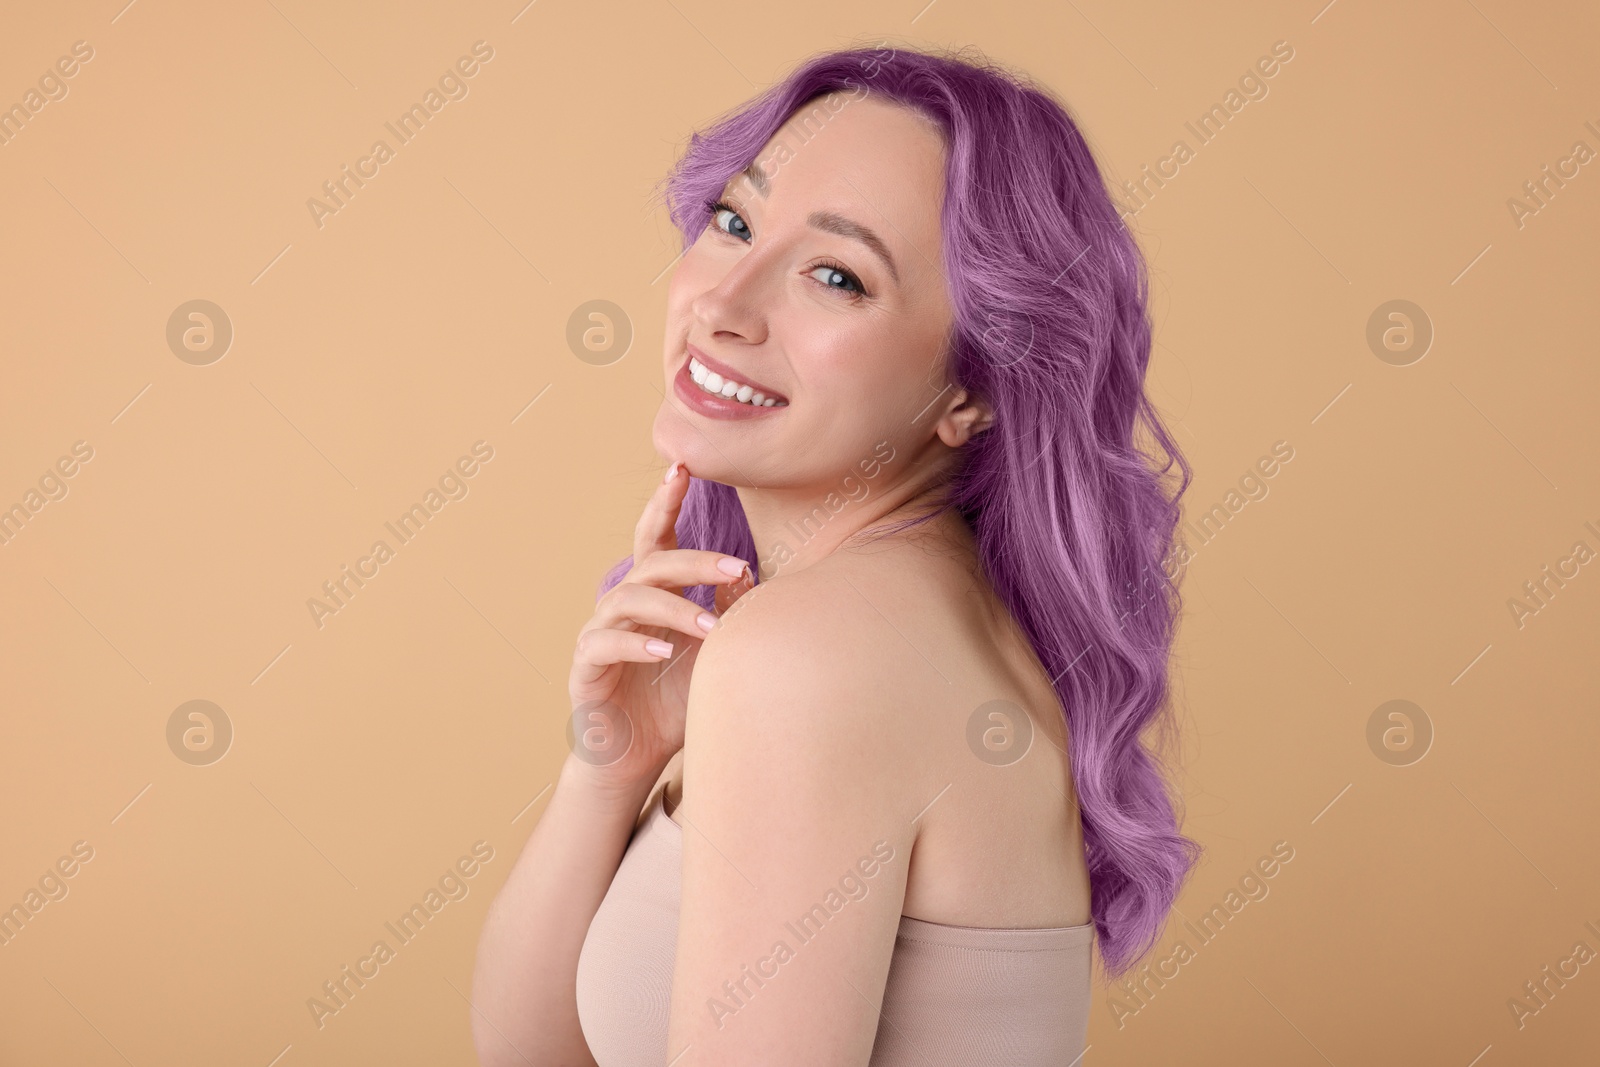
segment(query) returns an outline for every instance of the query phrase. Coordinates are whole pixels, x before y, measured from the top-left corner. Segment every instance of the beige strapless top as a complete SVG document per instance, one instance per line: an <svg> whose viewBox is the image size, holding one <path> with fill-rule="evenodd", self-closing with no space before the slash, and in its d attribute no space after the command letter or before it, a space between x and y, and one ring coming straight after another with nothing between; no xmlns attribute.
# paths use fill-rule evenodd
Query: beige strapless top
<svg viewBox="0 0 1600 1067"><path fill-rule="evenodd" d="M901 915L869 1067L1045 1067L1070 1067L1084 1052L1089 1010L1093 924L1064 928L1013 929L950 926ZM680 911L682 828L667 815L662 789L645 823L636 830L587 933L576 972L577 1009L586 1041L599 1067L666 1067L670 995Z"/></svg>

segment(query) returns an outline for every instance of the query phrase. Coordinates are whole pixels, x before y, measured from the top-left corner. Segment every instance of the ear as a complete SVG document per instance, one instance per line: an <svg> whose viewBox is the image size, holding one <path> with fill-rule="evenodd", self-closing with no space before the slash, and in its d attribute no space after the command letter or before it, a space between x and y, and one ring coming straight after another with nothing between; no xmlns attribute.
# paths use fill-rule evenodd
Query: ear
<svg viewBox="0 0 1600 1067"><path fill-rule="evenodd" d="M985 401L962 390L957 390L957 400L947 411L936 426L936 431L940 439L949 447L956 448L965 444L973 437L993 424L994 416L992 409Z"/></svg>

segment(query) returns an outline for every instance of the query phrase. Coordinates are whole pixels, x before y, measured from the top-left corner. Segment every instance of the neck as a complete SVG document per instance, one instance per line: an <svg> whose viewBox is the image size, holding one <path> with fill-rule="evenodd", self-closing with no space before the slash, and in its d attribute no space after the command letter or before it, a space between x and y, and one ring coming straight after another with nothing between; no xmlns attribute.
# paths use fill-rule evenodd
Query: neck
<svg viewBox="0 0 1600 1067"><path fill-rule="evenodd" d="M830 487L814 486L801 489L738 488L739 498L755 542L759 577L764 581L811 567L838 550L870 542L879 528L932 515L914 528L973 548L971 532L957 511L944 507L948 479L955 464L955 452L941 446L939 452L915 458L901 477L880 487L857 476L839 479Z"/></svg>

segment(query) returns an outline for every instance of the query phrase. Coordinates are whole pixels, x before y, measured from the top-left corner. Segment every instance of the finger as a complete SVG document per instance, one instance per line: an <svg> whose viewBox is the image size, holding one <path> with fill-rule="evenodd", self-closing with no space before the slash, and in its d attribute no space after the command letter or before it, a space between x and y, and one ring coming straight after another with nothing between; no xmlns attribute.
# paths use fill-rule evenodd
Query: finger
<svg viewBox="0 0 1600 1067"><path fill-rule="evenodd" d="M683 644L666 641L644 633L611 629L597 629L586 632L580 640L578 649L574 657L573 680L580 684L592 680L610 666L622 662L661 662L671 657Z"/></svg>
<svg viewBox="0 0 1600 1067"><path fill-rule="evenodd" d="M581 636L569 673L568 695L575 701L581 702L612 691L612 686L603 684L604 678L621 668L620 664L632 662L665 663L675 654L681 655L685 647L683 642L662 642L673 649L666 656L658 655L661 646L651 644L660 639L644 633L613 630L593 630Z"/></svg>
<svg viewBox="0 0 1600 1067"><path fill-rule="evenodd" d="M749 566L743 559L714 551L691 549L658 550L634 565L622 581L657 586L677 591L687 586L704 585L732 585L749 572Z"/></svg>
<svg viewBox="0 0 1600 1067"><path fill-rule="evenodd" d="M676 461L668 467L667 475L652 495L636 525L633 557L636 564L656 551L676 549L678 544L675 529L682 502L689 488L690 477L682 461Z"/></svg>
<svg viewBox="0 0 1600 1067"><path fill-rule="evenodd" d="M744 576L727 585L718 586L715 590L713 600L716 613L719 617L724 616L735 603L755 588L753 571L747 567Z"/></svg>
<svg viewBox="0 0 1600 1067"><path fill-rule="evenodd" d="M652 586L628 583L612 588L600 601L590 621L580 633L580 642L585 634L598 629L636 630L642 627L659 627L680 632L691 638L703 639L714 626L716 617L682 595Z"/></svg>

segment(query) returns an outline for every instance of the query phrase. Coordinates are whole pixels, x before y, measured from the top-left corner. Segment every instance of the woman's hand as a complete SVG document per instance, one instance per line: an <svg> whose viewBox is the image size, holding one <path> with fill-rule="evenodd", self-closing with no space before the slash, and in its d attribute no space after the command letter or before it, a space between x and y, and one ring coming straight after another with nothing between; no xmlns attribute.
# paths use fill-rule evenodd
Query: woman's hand
<svg viewBox="0 0 1600 1067"><path fill-rule="evenodd" d="M569 679L575 737L572 753L602 782L628 792L653 784L684 741L687 694L698 649L720 615L754 585L745 561L721 553L677 548L675 524L691 480L685 467L675 462L647 505L636 527L632 567L619 583L601 597L590 620L580 629ZM684 586L717 585L714 615L682 595Z"/></svg>

